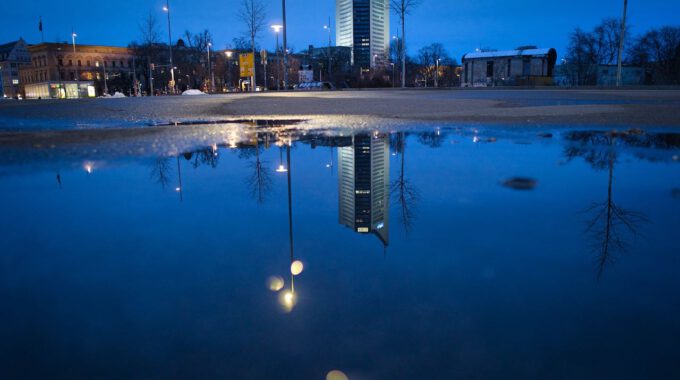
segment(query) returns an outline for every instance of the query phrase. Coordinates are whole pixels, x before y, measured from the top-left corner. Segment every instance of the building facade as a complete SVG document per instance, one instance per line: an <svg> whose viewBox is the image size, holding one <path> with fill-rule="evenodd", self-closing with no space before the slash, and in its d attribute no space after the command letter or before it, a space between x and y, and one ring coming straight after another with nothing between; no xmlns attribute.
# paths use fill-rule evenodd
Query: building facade
<svg viewBox="0 0 680 380"><path fill-rule="evenodd" d="M366 70L386 64L389 53L390 36L389 31L389 19L390 9L389 0L336 0L336 45L352 48L351 63L362 70Z"/></svg>
<svg viewBox="0 0 680 380"><path fill-rule="evenodd" d="M21 80L19 74L19 69L23 66L30 65L31 61L30 53L27 48L27 45L23 39L18 39L20 40L9 43L0 46L0 97L17 98L21 93Z"/></svg>
<svg viewBox="0 0 680 380"><path fill-rule="evenodd" d="M358 233L374 233L386 247L389 243L389 136L377 134L360 134L353 136L351 145L338 148L339 207L339 223L348 227Z"/></svg>
<svg viewBox="0 0 680 380"><path fill-rule="evenodd" d="M616 86L618 65L591 65L584 69L579 70L579 66L571 64L556 65L554 81L556 85L566 87L582 85L595 85L603 87L611 87ZM623 65L621 73L621 84L625 86L637 86L644 85L647 78L647 71L642 67ZM587 80L579 81L579 77Z"/></svg>
<svg viewBox="0 0 680 380"><path fill-rule="evenodd" d="M44 43L27 47L31 57L31 64L24 67L19 71L24 92L27 98L66 98L93 97L113 89L116 82L130 82L130 88L136 76L136 55L133 49L117 47L81 45L76 45L74 50L73 45L66 43Z"/></svg>
<svg viewBox="0 0 680 380"><path fill-rule="evenodd" d="M533 47L504 51L484 51L465 54L462 59L463 69L461 87L480 87L510 85L552 85L553 72L557 58L556 49L540 49Z"/></svg>

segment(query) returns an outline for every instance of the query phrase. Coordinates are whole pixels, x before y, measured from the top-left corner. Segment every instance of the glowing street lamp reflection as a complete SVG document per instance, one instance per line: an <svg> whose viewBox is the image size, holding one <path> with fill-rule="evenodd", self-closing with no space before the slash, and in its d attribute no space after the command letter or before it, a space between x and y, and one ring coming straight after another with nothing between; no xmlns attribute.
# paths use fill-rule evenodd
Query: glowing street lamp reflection
<svg viewBox="0 0 680 380"><path fill-rule="evenodd" d="M290 268L291 272L292 275L296 276L302 273L304 269L304 266L302 262L298 260L297 260L292 263Z"/></svg>
<svg viewBox="0 0 680 380"><path fill-rule="evenodd" d="M326 380L349 380L349 379L346 374L341 371L337 370L334 370L329 372L326 376Z"/></svg>
<svg viewBox="0 0 680 380"><path fill-rule="evenodd" d="M290 312L294 307L297 301L297 297L295 295L293 291L284 291L286 292L281 292L279 298L279 302L284 309L285 311Z"/></svg>
<svg viewBox="0 0 680 380"><path fill-rule="evenodd" d="M271 291L276 292L280 291L285 286L283 277L278 276L272 276L268 278L268 287Z"/></svg>

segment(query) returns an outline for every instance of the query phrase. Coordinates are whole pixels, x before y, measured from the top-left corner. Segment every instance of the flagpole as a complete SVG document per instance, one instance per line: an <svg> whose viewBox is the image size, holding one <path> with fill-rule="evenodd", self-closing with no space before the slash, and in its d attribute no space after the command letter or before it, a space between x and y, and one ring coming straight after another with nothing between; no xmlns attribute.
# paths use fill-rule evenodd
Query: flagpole
<svg viewBox="0 0 680 380"><path fill-rule="evenodd" d="M40 15L39 29L41 33L41 43L44 43L44 32L43 27L42 18Z"/></svg>

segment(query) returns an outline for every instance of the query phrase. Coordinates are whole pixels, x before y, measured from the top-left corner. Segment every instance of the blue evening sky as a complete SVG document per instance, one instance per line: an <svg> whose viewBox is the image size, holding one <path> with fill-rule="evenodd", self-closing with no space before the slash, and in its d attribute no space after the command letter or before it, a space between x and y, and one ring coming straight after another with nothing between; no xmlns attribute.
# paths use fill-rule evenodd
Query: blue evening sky
<svg viewBox="0 0 680 380"><path fill-rule="evenodd" d="M521 1L475 0L444 1L424 0L407 19L407 45L411 54L421 47L433 42L441 42L452 56L460 60L461 55L478 47L508 49L523 45L534 45L557 48L560 55L565 51L569 34L577 25L589 30L604 17L621 17L623 0L525 0ZM40 42L38 19L42 14L46 41L68 40L72 26L79 35L78 42L86 44L106 44L124 46L139 37L139 24L151 9L158 12L160 31L164 41L168 36L162 6L165 0L140 0L98 1L70 0L66 1L30 0L26 1L2 1L0 7L3 22L0 28L0 44L23 37L30 43ZM245 31L244 25L236 18L236 11L241 3L239 0L171 0L173 40L187 29L195 32L207 28L213 33L216 47L221 49ZM327 45L327 32L322 28L331 15L334 24L335 0L299 1L289 0L287 6L289 44L299 51L310 45ZM653 27L679 24L680 1L660 0L633 1L629 1L629 19L634 34L643 32ZM277 24L281 18L281 2L277 0L263 0L268 7L267 20ZM273 49L276 37L267 29L258 40L261 46ZM397 35L397 16L391 15L391 35Z"/></svg>

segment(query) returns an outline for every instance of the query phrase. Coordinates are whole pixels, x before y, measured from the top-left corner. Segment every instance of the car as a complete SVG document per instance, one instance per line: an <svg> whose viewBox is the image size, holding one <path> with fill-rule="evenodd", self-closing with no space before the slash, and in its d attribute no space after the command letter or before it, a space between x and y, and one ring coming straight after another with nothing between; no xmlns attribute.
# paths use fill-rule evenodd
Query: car
<svg viewBox="0 0 680 380"><path fill-rule="evenodd" d="M294 88L295 90L304 91L313 91L334 90L335 86L331 82L323 81L315 81L313 82L307 82L301 83Z"/></svg>

